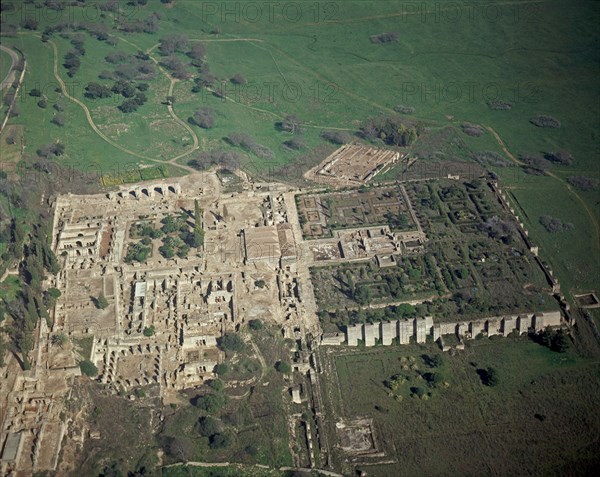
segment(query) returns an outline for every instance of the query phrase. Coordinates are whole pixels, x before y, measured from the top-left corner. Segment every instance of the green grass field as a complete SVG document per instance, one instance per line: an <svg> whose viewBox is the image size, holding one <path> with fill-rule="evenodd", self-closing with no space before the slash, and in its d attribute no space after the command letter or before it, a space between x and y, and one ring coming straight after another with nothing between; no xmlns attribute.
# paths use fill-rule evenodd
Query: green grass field
<svg viewBox="0 0 600 477"><path fill-rule="evenodd" d="M593 397L597 395L599 370L597 363L577 357L573 351L562 354L553 352L524 338L514 339L508 338L495 340L482 339L469 343L465 351L454 356L444 355L440 368L430 368L422 358L422 354L435 355L440 350L422 346L382 347L369 350L356 350L331 357L334 373L327 376L327 392L332 392L327 412L349 420L361 416L373 417L387 459L397 457L398 464L368 466L370 476L416 475L487 475L491 473L502 475L559 475L576 461L583 474L596 462L594 429L599 425ZM389 395L384 382L399 373L409 379L398 392L402 399L398 401ZM495 387L484 386L476 370L490 366L497 370L499 382ZM439 372L448 386L429 387L418 373ZM412 396L411 387L420 387L431 394L427 400Z"/></svg>
<svg viewBox="0 0 600 477"><path fill-rule="evenodd" d="M356 2L300 3L295 7L254 10L249 2L220 2L210 7L191 0L180 0L171 6L152 0L145 6L123 7L119 16L109 12L91 19L93 24L104 23L117 41L115 47L86 35L81 68L74 78L73 96L87 106L98 129L117 146L112 145L92 131L80 106L63 98L67 123L62 129L49 123L54 113L50 105L44 111L36 105L37 99L23 96L20 116L10 122L25 125L26 153L33 154L40 145L59 139L69 146L62 160L74 162L80 169L109 171L110 175L134 178L127 170L163 161L184 164L194 157L193 134L198 138L199 151L231 148L222 139L233 131L246 133L275 154L271 160L244 153L243 166L254 175L277 179L283 166L293 165L309 149L323 143L318 134L326 127L355 131L366 118L382 113L390 114L398 103L415 108L414 116L441 132L446 125L454 130L455 140L445 132L423 149L438 157L448 156L468 160L471 152L494 151L507 155L489 130L479 139L462 134L458 127L465 121L492 127L514 157L567 149L576 160L572 166L552 166L553 177L524 176L513 168L495 170L523 208L523 218L569 294L573 288L600 289L600 282L592 270L600 266L598 192L569 191L564 180L573 174L599 178L596 143L599 118L590 105L598 103L597 78L596 22L600 19L598 4L589 1L569 2L565 0L512 4L491 1L477 8L455 3L442 8L437 2ZM149 102L128 116L116 110L116 99L90 100L83 97L83 87L110 66L103 59L111 51L151 50L152 57L159 61L158 40L170 33L181 33L206 43L208 65L222 83L215 88L227 92L225 101L208 92L192 93L191 79L174 84L175 114L184 123L198 108L207 106L216 109L216 126L208 131L192 125L193 135L170 116L164 103L170 79L159 69L148 92ZM16 38L4 37L3 41L24 51L29 65L25 88L54 83L52 47L26 32ZM304 140L307 150L294 152L281 145L291 135L276 130L275 123L287 114L296 114L305 124ZM127 33L115 28L117 17L129 21L145 20L155 11L161 15L158 33ZM550 236L537 222L543 212L572 220L575 230ZM58 74L68 81L62 58L71 47L68 40L55 33L52 38L58 49ZM562 122L559 129L539 129L528 121L536 114L550 114ZM397 43L372 44L369 36L388 31L401 32ZM510 111L492 111L485 103L489 98L512 102ZM71 14L74 20L90 22L90 12L75 6ZM227 80L239 72L250 82L247 87L235 87ZM38 31L59 22L49 15L40 15ZM8 23L20 18L18 11L2 13ZM169 174L181 174L181 169L170 169ZM217 35L210 33L217 26L221 32Z"/></svg>
<svg viewBox="0 0 600 477"><path fill-rule="evenodd" d="M3 81L6 77L10 69L12 62L10 55L3 50L0 50L0 81Z"/></svg>

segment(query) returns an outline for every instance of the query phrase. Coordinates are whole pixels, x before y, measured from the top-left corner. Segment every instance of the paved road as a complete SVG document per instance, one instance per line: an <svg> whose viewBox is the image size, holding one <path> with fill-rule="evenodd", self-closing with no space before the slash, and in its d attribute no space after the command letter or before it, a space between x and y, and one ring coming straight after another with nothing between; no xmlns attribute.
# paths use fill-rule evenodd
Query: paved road
<svg viewBox="0 0 600 477"><path fill-rule="evenodd" d="M14 81L15 77L15 67L18 63L19 59L18 53L2 45L0 45L0 49L8 53L11 57L11 66L6 76L2 81L0 85L0 90L2 90L6 87L10 87Z"/></svg>

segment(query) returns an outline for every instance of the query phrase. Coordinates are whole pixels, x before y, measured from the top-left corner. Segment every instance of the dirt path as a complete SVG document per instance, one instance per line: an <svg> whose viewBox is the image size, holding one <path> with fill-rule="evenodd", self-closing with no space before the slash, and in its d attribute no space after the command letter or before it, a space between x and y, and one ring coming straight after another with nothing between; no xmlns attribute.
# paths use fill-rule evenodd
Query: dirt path
<svg viewBox="0 0 600 477"><path fill-rule="evenodd" d="M0 90L2 90L6 87L10 87L14 81L15 77L15 66L18 64L19 58L18 54L13 50L0 44L0 50L1 50L9 54L11 58L11 65L7 74L0 84Z"/></svg>
<svg viewBox="0 0 600 477"><path fill-rule="evenodd" d="M577 200L586 212L587 213L595 231L595 237L596 243L600 244L600 223L595 213L585 201L573 188L569 183L555 174L546 170L546 174L563 184L567 189ZM491 126L484 126L494 137L503 151L515 164L520 166L525 164L514 156L508 149L506 145L497 132Z"/></svg>

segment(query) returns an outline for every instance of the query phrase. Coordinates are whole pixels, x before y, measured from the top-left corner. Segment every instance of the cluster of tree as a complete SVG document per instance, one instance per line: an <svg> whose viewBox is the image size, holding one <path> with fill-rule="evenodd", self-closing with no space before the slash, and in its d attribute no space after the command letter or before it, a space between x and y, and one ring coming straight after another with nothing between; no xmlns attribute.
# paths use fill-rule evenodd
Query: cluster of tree
<svg viewBox="0 0 600 477"><path fill-rule="evenodd" d="M113 46L117 44L117 39L108 33L108 26L101 22L83 22L76 21L72 22L64 22L54 23L46 27L43 32L42 37L43 42L47 41L54 33L60 33L66 35L70 32L79 32L86 31L93 37L100 41L104 41Z"/></svg>
<svg viewBox="0 0 600 477"><path fill-rule="evenodd" d="M407 123L402 118L393 116L382 116L384 115L367 120L361 129L361 133L364 138L370 141L374 141L379 140L386 144L396 146L409 146L415 142L421 132L422 128L421 124Z"/></svg>
<svg viewBox="0 0 600 477"><path fill-rule="evenodd" d="M512 166L511 162L499 153L492 151L486 151L482 152L478 152L473 155L474 160L484 167L507 167Z"/></svg>
<svg viewBox="0 0 600 477"><path fill-rule="evenodd" d="M209 67L207 63L203 63L203 66L199 67L200 72L198 76L193 79L194 85L191 90L194 94L200 92L204 88L211 88L217 82L217 78L211 73Z"/></svg>
<svg viewBox="0 0 600 477"><path fill-rule="evenodd" d="M387 32L379 34L376 35L372 35L370 38L371 43L376 44L394 43L398 41L400 35L396 32Z"/></svg>
<svg viewBox="0 0 600 477"><path fill-rule="evenodd" d="M242 156L236 151L213 150L200 153L197 158L193 159L188 162L188 165L198 170L205 170L213 166L226 168L230 170L234 170L240 167Z"/></svg>
<svg viewBox="0 0 600 477"><path fill-rule="evenodd" d="M148 17L141 19L133 19L123 14L123 20L118 22L118 26L119 30L129 33L142 33L152 34L158 32L160 23L163 16L160 12L152 12ZM144 1L146 0L135 0L137 2Z"/></svg>
<svg viewBox="0 0 600 477"><path fill-rule="evenodd" d="M548 327L540 333L534 337L539 343L543 345L556 352L563 353L568 349L570 344L568 336L563 329L559 329L555 331Z"/></svg>
<svg viewBox="0 0 600 477"><path fill-rule="evenodd" d="M123 260L127 263L138 262L142 263L147 260L151 254L152 250L150 246L140 242L128 245L127 253Z"/></svg>
<svg viewBox="0 0 600 477"><path fill-rule="evenodd" d="M147 54L139 50L135 55L130 55L120 52L115 52L105 57L106 62L116 65L113 70L102 70L99 75L100 79L106 80L143 81L147 81L153 79L156 73L155 67Z"/></svg>
<svg viewBox="0 0 600 477"><path fill-rule="evenodd" d="M482 225L484 230L486 231L489 237L502 242L505 244L509 244L513 243L516 232L515 224L511 221L505 220L497 216L493 216Z"/></svg>
<svg viewBox="0 0 600 477"><path fill-rule="evenodd" d="M53 289L43 292L42 283L45 277L45 272L56 274L60 269L58 261L51 249L47 240L49 224L42 216L32 226L28 234L21 220L12 219L10 229L12 242L2 257L3 263L9 263L14 260L19 260L19 276L22 282L19 292L13 300L1 303L0 322L6 312L12 319L10 326L5 326L4 330L11 339L11 346L16 352L20 352L24 370L29 368L28 354L32 349L35 341L33 333L39 319L50 320L49 309L61 293ZM7 348L4 344L0 348Z"/></svg>
<svg viewBox="0 0 600 477"><path fill-rule="evenodd" d="M124 113L129 113L134 112L140 107L147 102L147 96L142 92L137 92L133 98L126 99L122 104L118 106L119 110Z"/></svg>
<svg viewBox="0 0 600 477"><path fill-rule="evenodd" d="M158 49L161 55L165 56L169 56L174 54L178 52L183 52L187 51L189 44L189 40L187 36L183 34L171 34L164 37L159 40L159 45Z"/></svg>
<svg viewBox="0 0 600 477"><path fill-rule="evenodd" d="M228 143L236 147L240 147L253 154L260 158L267 159L274 159L274 154L271 150L266 147L262 145L257 143L252 137L244 133L231 133L225 138Z"/></svg>
<svg viewBox="0 0 600 477"><path fill-rule="evenodd" d="M220 393L211 393L196 397L193 402L195 406L209 414L214 414L218 412L227 402L227 398L224 394Z"/></svg>
<svg viewBox="0 0 600 477"><path fill-rule="evenodd" d="M283 145L289 149L296 151L303 150L306 146L306 145L303 139L296 137L290 139L283 142Z"/></svg>
<svg viewBox="0 0 600 477"><path fill-rule="evenodd" d="M494 100L490 100L486 103L489 108L493 110L511 110L513 105L509 102L501 100L495 99Z"/></svg>
<svg viewBox="0 0 600 477"><path fill-rule="evenodd" d="M38 148L36 152L38 156L48 159L52 159L54 157L62 156L65 151L65 146L61 142L57 141L56 142L43 145Z"/></svg>
<svg viewBox="0 0 600 477"><path fill-rule="evenodd" d="M340 131L326 130L321 133L320 137L325 140L333 144L340 145L346 144L351 142L353 138L352 135L345 131Z"/></svg>
<svg viewBox="0 0 600 477"><path fill-rule="evenodd" d="M550 233L554 233L571 230L575 227L572 223L564 222L561 219L547 215L542 215L539 219L540 224Z"/></svg>
<svg viewBox="0 0 600 477"><path fill-rule="evenodd" d="M216 123L216 112L213 108L207 107L202 107L194 113L194 114L190 119L189 117L189 122L202 128L206 129L210 129L214 127Z"/></svg>
<svg viewBox="0 0 600 477"><path fill-rule="evenodd" d="M572 176L567 179L568 183L577 188L584 191L590 191L598 189L599 185L599 180L583 176Z"/></svg>
<svg viewBox="0 0 600 477"><path fill-rule="evenodd" d="M224 433L222 423L216 419L210 416L202 416L198 422L198 430L199 434L209 439L209 446L213 449L221 449L229 447L231 444L231 439L228 434Z"/></svg>
<svg viewBox="0 0 600 477"><path fill-rule="evenodd" d="M389 211L384 214L385 220L391 229L402 230L406 228L409 223L408 219L405 213L401 212L393 212Z"/></svg>
<svg viewBox="0 0 600 477"><path fill-rule="evenodd" d="M574 157L567 151L561 151L559 152L548 152L543 156L546 160L560 165L569 166L574 162Z"/></svg>
<svg viewBox="0 0 600 477"><path fill-rule="evenodd" d="M181 59L174 55L170 55L161 59L160 64L168 70L174 78L180 79L184 80L189 78L191 75L187 70L187 66Z"/></svg>
<svg viewBox="0 0 600 477"><path fill-rule="evenodd" d="M91 82L86 85L85 89L84 96L89 99L101 99L108 98L112 96L111 90L107 87L97 83Z"/></svg>
<svg viewBox="0 0 600 477"><path fill-rule="evenodd" d="M194 209L194 227L189 237L189 246L196 248L201 247L204 243L204 236L205 234L202 225L202 212L197 199L194 202L195 211Z"/></svg>
<svg viewBox="0 0 600 477"><path fill-rule="evenodd" d="M81 66L81 62L80 57L86 53L82 47L81 49L73 49L67 52L64 57L64 61L63 65L67 70L67 75L72 78L77 72Z"/></svg>
<svg viewBox="0 0 600 477"><path fill-rule="evenodd" d="M463 123L461 126L463 132L467 135L473 137L480 137L484 135L484 130L481 126L469 123Z"/></svg>
<svg viewBox="0 0 600 477"><path fill-rule="evenodd" d="M540 128L558 128L562 125L559 120L553 117L546 115L538 115L530 119L530 123Z"/></svg>
<svg viewBox="0 0 600 477"><path fill-rule="evenodd" d="M302 134L303 130L301 120L297 116L293 115L286 115L282 121L275 123L276 127L279 131L288 132L294 134Z"/></svg>
<svg viewBox="0 0 600 477"><path fill-rule="evenodd" d="M534 155L526 155L521 157L521 161L527 165L523 166L523 170L528 174L533 175L546 175L546 172L551 166L550 162L543 157Z"/></svg>

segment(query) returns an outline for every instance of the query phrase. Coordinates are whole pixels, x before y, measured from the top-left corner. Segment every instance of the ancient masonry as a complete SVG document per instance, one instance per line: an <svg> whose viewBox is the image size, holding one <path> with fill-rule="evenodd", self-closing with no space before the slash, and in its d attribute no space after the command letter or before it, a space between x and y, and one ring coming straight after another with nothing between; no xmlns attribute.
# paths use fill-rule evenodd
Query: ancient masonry
<svg viewBox="0 0 600 477"><path fill-rule="evenodd" d="M396 320L388 322L382 322L352 325L347 327L345 335L340 333L324 334L322 338L322 345L340 345L344 343L350 346L357 346L360 340L367 347L373 346L377 344L390 345L396 340L401 344L408 344L412 342L425 343L430 336L435 341L440 339L443 347L443 336L455 335L462 344L462 339L473 339L480 335L488 336L499 335L506 336L515 331L522 335L531 331L538 332L549 326L554 328L562 325L562 317L559 311L542 313L533 313L505 316L499 316L470 321L434 323L433 317L422 317L409 320Z"/></svg>

